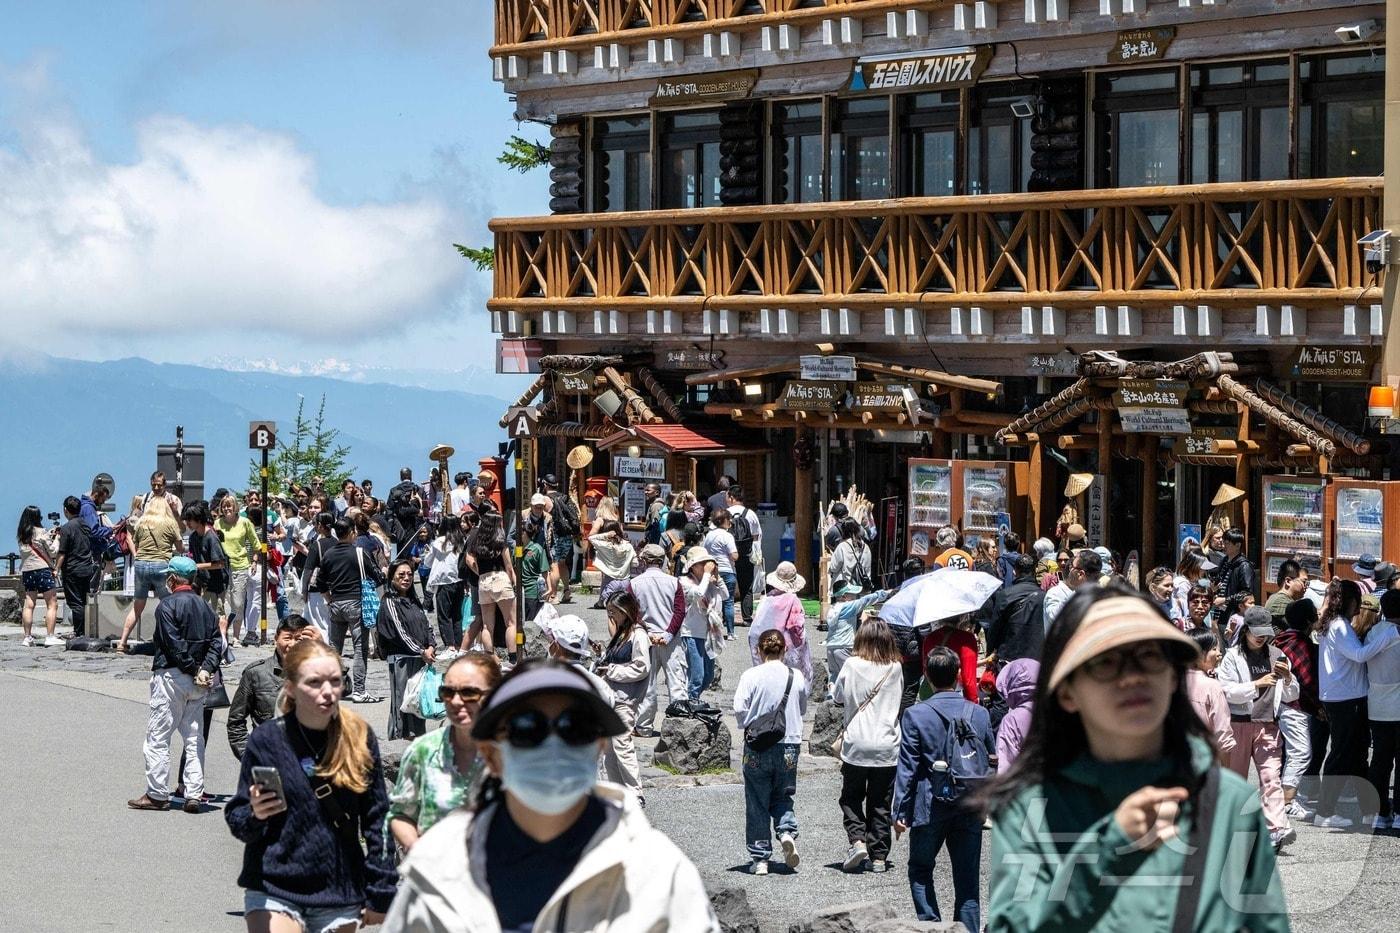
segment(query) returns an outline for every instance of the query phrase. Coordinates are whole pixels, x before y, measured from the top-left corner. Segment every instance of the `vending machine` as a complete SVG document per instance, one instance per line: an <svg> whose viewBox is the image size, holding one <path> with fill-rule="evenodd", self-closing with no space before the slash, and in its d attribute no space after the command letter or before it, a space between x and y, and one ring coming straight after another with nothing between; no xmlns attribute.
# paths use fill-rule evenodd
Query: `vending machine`
<svg viewBox="0 0 1400 933"><path fill-rule="evenodd" d="M954 477L954 461L930 459L910 458L908 462L908 505L906 516L908 541L907 556L920 558L927 564L932 562L933 539L938 528L956 523L954 511L955 498Z"/></svg>
<svg viewBox="0 0 1400 933"><path fill-rule="evenodd" d="M1266 597L1276 591L1278 569L1284 560L1297 559L1311 576L1324 577L1324 540L1326 479L1320 476L1298 476L1280 475L1263 477L1263 526L1261 572L1263 593Z"/></svg>
<svg viewBox="0 0 1400 933"><path fill-rule="evenodd" d="M1325 499L1325 553L1331 560L1330 574L1350 576L1350 568L1361 555L1368 554L1382 560L1400 563L1400 488L1400 481L1373 481L1339 478L1328 484Z"/></svg>
<svg viewBox="0 0 1400 933"><path fill-rule="evenodd" d="M1023 532L1026 496L1028 489L1028 464L1024 462L1008 462L956 461L957 486L960 493L955 524L962 530L965 550L972 551L979 539L991 537L1001 545L1000 536L1007 531Z"/></svg>

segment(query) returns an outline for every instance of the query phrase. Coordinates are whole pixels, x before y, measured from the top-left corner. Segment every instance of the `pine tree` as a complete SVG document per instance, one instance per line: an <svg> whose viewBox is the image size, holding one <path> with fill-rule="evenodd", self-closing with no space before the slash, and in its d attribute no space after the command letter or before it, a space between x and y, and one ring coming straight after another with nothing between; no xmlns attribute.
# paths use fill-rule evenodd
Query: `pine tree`
<svg viewBox="0 0 1400 933"><path fill-rule="evenodd" d="M286 433L279 433L276 449L269 458L268 490L274 494L285 494L293 482L305 486L309 485L313 476L321 476L326 490L338 490L344 480L351 477L354 468L345 466L351 449L337 442L340 431L325 424L326 397L323 393L314 419L307 419L304 414L304 397L299 399L298 410L288 443ZM250 460L250 489L259 486L260 461Z"/></svg>

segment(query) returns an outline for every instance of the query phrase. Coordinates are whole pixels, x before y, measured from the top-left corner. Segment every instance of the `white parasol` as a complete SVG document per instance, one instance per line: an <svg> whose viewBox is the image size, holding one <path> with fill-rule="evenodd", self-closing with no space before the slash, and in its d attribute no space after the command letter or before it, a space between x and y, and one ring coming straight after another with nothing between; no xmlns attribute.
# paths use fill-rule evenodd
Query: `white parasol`
<svg viewBox="0 0 1400 933"><path fill-rule="evenodd" d="M922 576L902 589L886 604L913 602L913 625L923 625L975 612L980 609L1002 584L1000 579L982 571L953 569L944 569Z"/></svg>

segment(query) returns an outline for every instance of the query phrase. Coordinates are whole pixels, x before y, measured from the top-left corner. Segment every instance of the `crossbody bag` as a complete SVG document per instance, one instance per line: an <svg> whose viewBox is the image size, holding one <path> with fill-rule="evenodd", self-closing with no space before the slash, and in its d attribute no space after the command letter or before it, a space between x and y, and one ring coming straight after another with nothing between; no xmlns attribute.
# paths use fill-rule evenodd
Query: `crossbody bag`
<svg viewBox="0 0 1400 933"><path fill-rule="evenodd" d="M899 668L897 666L886 672L870 693L857 707L851 718L851 723L872 702L892 673ZM843 726L835 739L830 746L832 752L835 757L840 758L846 732L850 722Z"/></svg>

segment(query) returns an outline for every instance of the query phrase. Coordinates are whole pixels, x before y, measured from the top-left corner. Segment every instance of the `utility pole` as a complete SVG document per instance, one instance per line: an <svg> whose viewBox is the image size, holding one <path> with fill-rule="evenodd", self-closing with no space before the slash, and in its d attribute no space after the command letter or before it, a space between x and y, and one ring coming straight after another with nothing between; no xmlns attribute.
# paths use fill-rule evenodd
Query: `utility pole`
<svg viewBox="0 0 1400 933"><path fill-rule="evenodd" d="M249 434L250 448L261 451L260 486L263 515L259 556L261 569L260 615L259 628L259 644L267 645L268 586L269 556L268 550L269 518L268 512L270 507L268 499L269 453L276 445L276 422L259 421L250 423Z"/></svg>

